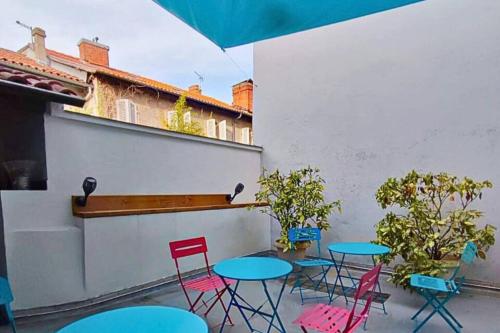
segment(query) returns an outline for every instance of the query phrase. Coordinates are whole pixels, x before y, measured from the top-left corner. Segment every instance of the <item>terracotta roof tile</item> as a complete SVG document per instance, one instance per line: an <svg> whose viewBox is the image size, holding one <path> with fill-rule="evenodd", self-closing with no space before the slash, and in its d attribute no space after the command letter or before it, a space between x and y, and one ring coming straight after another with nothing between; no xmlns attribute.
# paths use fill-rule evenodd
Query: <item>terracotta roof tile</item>
<svg viewBox="0 0 500 333"><path fill-rule="evenodd" d="M72 96L79 96L74 91L64 86L61 82L45 78L46 77L39 76L12 68L0 65L0 79L25 85L55 92Z"/></svg>
<svg viewBox="0 0 500 333"><path fill-rule="evenodd" d="M72 63L78 67L85 69L91 68L96 73L113 77L149 87L160 91L177 95L185 94L190 99L202 103L218 107L236 113L242 113L248 116L252 116L252 113L209 96L203 95L179 88L172 85L151 79L109 67L92 64L83 61L79 58L75 57L52 50L47 50L48 55Z"/></svg>
<svg viewBox="0 0 500 333"><path fill-rule="evenodd" d="M23 54L5 49L0 47L0 61L3 61L4 63L11 64L27 68L38 72L43 75L44 73L57 78L61 78L79 83L85 83L76 77L66 73L50 67L39 63Z"/></svg>

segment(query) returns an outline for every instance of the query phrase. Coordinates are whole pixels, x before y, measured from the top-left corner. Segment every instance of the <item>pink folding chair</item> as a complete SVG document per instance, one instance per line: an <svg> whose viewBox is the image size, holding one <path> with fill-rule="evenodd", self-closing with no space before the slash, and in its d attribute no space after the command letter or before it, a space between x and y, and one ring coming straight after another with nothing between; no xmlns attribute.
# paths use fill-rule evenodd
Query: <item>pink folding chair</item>
<svg viewBox="0 0 500 333"><path fill-rule="evenodd" d="M226 285L220 276L212 275L209 266L207 254L208 250L205 237L196 238L174 241L169 243L172 258L175 262L178 276L180 284L187 299L189 306L189 311L195 313L203 306L208 307L203 316L206 317L218 301L226 314L226 306L221 298L227 289ZM207 275L202 276L191 280L184 281L180 272L178 259L198 254L203 254L204 256ZM192 290L200 293L197 297L194 302L190 298L187 290ZM205 293L215 291L215 295L205 301L202 298ZM232 280L225 279L228 286L236 282ZM230 317L228 316L229 324L233 324ZM198 308L196 307L201 300L202 304ZM206 303L212 301L209 305Z"/></svg>
<svg viewBox="0 0 500 333"><path fill-rule="evenodd" d="M380 263L370 271L366 273L361 277L354 299L354 304L351 310L341 307L335 307L324 304L318 304L304 311L293 323L300 326L305 333L308 333L307 329L311 329L319 332L330 333L353 333L361 324L367 320L372 299L372 294L377 284L381 267ZM359 300L369 292L370 292L361 312L357 313L357 307Z"/></svg>

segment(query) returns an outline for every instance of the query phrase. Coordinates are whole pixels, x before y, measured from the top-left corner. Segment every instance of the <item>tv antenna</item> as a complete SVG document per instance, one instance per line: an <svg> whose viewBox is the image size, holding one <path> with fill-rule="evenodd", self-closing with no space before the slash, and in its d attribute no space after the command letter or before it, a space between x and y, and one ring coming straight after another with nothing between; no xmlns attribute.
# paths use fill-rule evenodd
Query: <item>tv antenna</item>
<svg viewBox="0 0 500 333"><path fill-rule="evenodd" d="M22 27L29 30L30 32L30 37L32 44L33 42L33 34L32 36L33 29L32 27L18 20L16 20L16 24L17 24Z"/></svg>
<svg viewBox="0 0 500 333"><path fill-rule="evenodd" d="M204 82L204 77L199 73L196 71L194 71L195 74L198 78L200 86L201 87L203 80Z"/></svg>

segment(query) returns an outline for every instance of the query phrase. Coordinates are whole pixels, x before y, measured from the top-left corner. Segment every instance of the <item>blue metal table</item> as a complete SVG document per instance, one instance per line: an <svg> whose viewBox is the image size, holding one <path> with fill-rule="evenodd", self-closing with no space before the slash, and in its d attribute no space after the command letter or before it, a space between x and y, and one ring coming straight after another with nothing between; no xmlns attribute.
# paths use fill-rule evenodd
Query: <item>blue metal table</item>
<svg viewBox="0 0 500 333"><path fill-rule="evenodd" d="M332 260L336 264L335 267L337 271L337 278L336 278L333 291L335 291L338 283L340 283L343 295L345 299L346 303L348 303L347 297L345 291L356 287L359 279L352 276L347 267L343 267L346 254L347 255L371 256L374 267L376 265L375 256L387 254L391 250L386 246L363 242L341 242L330 244L328 247ZM352 285L351 287L345 288L342 278L349 278ZM334 253L340 254L342 256L339 263L335 260ZM387 314L384 302L382 304L382 308L385 314ZM377 283L378 292L381 293L380 283ZM342 268L347 272L347 276L342 274Z"/></svg>
<svg viewBox="0 0 500 333"><path fill-rule="evenodd" d="M220 329L222 333L230 310L232 306L236 306L244 319L251 333L252 332L261 332L253 328L249 321L256 313L266 320L269 324L267 332L273 327L282 333L287 333L277 310L289 275L293 269L291 264L281 259L262 257L244 257L225 260L215 265L213 271L221 277L238 281L232 287L227 284L226 285L231 296L230 302ZM268 313L261 311L262 305L256 309L241 297L238 293L238 288L241 281L258 281L262 284L267 300L272 308L272 312ZM282 278L284 276L284 281L277 299L274 303L271 298L266 281ZM245 311L252 312L250 319L245 313ZM273 323L276 318L278 325Z"/></svg>
<svg viewBox="0 0 500 333"><path fill-rule="evenodd" d="M198 316L188 311L176 308L160 306L140 306L136 307L128 307L104 312L84 318L72 323L57 331L57 333L87 333L91 332L114 333L188 333L208 333L208 327L204 320Z"/></svg>

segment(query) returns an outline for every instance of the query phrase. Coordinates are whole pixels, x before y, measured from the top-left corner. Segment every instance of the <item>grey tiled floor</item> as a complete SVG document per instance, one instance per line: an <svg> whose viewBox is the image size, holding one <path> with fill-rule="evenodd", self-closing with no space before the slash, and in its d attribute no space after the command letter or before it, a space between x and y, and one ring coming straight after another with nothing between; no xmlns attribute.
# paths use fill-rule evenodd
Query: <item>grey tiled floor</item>
<svg viewBox="0 0 500 333"><path fill-rule="evenodd" d="M173 284L158 289L151 293L122 301L109 304L76 313L43 318L35 320L18 320L18 333L44 333L53 332L71 322L94 313L120 307L143 305L162 305L186 308L186 302L180 289L177 285ZM415 324L409 319L423 303L422 298L384 282L381 288L392 295L386 303L389 314L385 315L379 310L372 310L366 332L380 333L384 332L391 333L411 332ZM464 325L462 332L477 332L500 333L499 317L500 313L500 299L492 296L465 293L452 300L449 304L449 308ZM298 294L290 294L287 286L279 311L288 333L300 333L301 329L291 324L303 308ZM260 305L265 297L261 285L254 283L242 283L240 287L240 294L254 305ZM436 333L453 332L439 316L435 316L420 332ZM229 326L223 331L230 333L240 333L249 332L238 311L233 308L231 314L235 322L235 326ZM219 332L218 324L221 320L223 313L218 305L215 310L211 312L207 320L212 332ZM281 283L273 280L270 285L273 295L277 296ZM258 329L264 329L265 321L255 317L251 321ZM335 305L344 306L345 302L340 298L334 302ZM0 327L0 333L9 332L8 327Z"/></svg>

